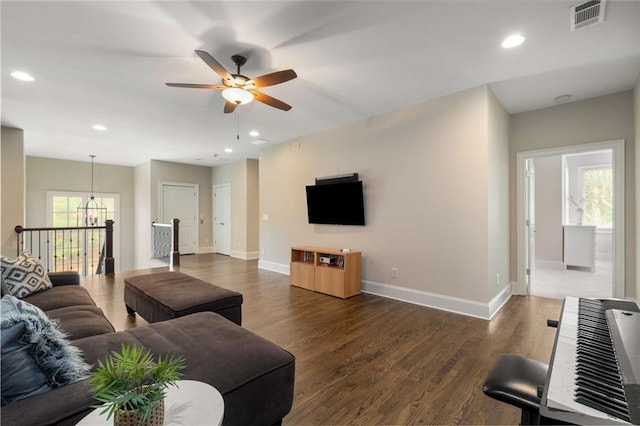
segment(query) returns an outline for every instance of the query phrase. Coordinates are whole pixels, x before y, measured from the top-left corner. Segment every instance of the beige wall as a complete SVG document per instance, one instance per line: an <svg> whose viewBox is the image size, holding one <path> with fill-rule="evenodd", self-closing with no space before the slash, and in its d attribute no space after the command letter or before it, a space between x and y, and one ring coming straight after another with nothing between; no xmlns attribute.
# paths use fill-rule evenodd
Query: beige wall
<svg viewBox="0 0 640 426"><path fill-rule="evenodd" d="M536 228L535 239L535 261L555 262L557 267L562 264L562 237L563 233L562 222L562 164L561 155L552 157L538 158L534 160L535 164L535 224Z"/></svg>
<svg viewBox="0 0 640 426"><path fill-rule="evenodd" d="M231 184L231 256L246 259L258 258L259 243L258 202L258 160L241 160L232 163L215 166L212 170L212 185Z"/></svg>
<svg viewBox="0 0 640 426"><path fill-rule="evenodd" d="M259 160L249 159L247 162L247 252L257 254L259 250Z"/></svg>
<svg viewBox="0 0 640 426"><path fill-rule="evenodd" d="M635 134L636 147L638 147L635 151L635 161L636 205L635 214L637 220L640 209L640 76L638 77L634 91L634 112ZM640 224L637 224L636 229L636 271L636 292L635 294L636 300L640 300Z"/></svg>
<svg viewBox="0 0 640 426"><path fill-rule="evenodd" d="M91 169L90 162L72 161L26 156L26 204L28 208L26 212L26 224L31 227L46 226L46 191L56 191L91 192ZM132 167L102 164L95 162L94 167L94 193L115 193L120 195L120 219L114 223L114 228L118 228L120 240L119 256L115 252L117 272L133 269L134 263L134 171Z"/></svg>
<svg viewBox="0 0 640 426"><path fill-rule="evenodd" d="M17 251L17 239L14 229L16 225L25 226L25 195L24 178L25 172L23 138L23 130L2 126L0 138L0 188L1 192L0 207L0 255L15 258Z"/></svg>
<svg viewBox="0 0 640 426"><path fill-rule="evenodd" d="M151 160L150 169L150 208L151 216L149 220L149 224L153 221L160 222L159 201L159 197L160 183L177 183L198 184L198 215L199 221L198 236L199 248L207 248L213 245L211 240L212 230L212 198L211 175L211 168L178 163L155 160ZM204 223L199 223L201 218Z"/></svg>
<svg viewBox="0 0 640 426"><path fill-rule="evenodd" d="M152 248L151 215L151 171L151 163L147 162L135 167L134 172L134 207L135 215L134 219L135 239L134 268L138 269L150 267L150 260L152 256Z"/></svg>
<svg viewBox="0 0 640 426"><path fill-rule="evenodd" d="M269 220L260 222L261 264L273 268L289 264L290 246L305 244L340 248L346 247L363 252L363 278L367 285L383 289L405 289L404 294L416 294L418 298L438 295L440 302L463 301L485 306L496 291L496 273L504 274L504 286L508 276L508 178L506 114L486 86L483 86L337 128L262 149L260 153L260 215L269 215ZM357 172L364 184L366 227L307 224L305 185L313 184L315 177ZM399 268L398 278L391 278L391 267ZM496 247L495 259L487 254L489 247ZM498 194L489 196L490 184L496 187ZM489 212L497 214L499 219L489 221Z"/></svg>
<svg viewBox="0 0 640 426"><path fill-rule="evenodd" d="M493 93L487 87L488 93L488 228L488 284L489 292L488 301L509 285L509 256L510 252L509 237L509 115Z"/></svg>
<svg viewBox="0 0 640 426"><path fill-rule="evenodd" d="M510 162L511 202L511 278L515 281L517 273L516 216L516 152L526 151L621 139L625 140L625 229L627 238L625 240L625 279L627 296L634 297L636 272L635 231L636 214L635 203L635 168L633 102L632 91L620 93L518 114L511 116L510 127L511 158Z"/></svg>

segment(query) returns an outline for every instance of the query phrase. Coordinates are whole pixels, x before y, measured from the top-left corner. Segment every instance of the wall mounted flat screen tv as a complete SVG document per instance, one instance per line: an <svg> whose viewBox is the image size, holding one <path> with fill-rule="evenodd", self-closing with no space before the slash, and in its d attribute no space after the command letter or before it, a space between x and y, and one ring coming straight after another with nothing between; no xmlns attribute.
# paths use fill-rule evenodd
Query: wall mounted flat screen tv
<svg viewBox="0 0 640 426"><path fill-rule="evenodd" d="M308 220L310 224L356 225L361 226L365 225L364 209L363 188L362 181L356 181L354 182L323 184L306 186Z"/></svg>

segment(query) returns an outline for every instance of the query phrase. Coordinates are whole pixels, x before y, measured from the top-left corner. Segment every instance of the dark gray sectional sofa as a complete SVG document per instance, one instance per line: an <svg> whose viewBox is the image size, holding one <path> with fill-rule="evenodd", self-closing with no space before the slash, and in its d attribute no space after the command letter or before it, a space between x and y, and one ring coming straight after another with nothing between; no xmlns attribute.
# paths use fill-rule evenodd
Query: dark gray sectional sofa
<svg viewBox="0 0 640 426"><path fill-rule="evenodd" d="M64 331L68 334L72 344L82 350L85 360L95 366L98 360L106 358L112 351L118 351L124 343L140 345L148 349L155 355L179 354L185 357L187 366L183 378L205 382L213 386L222 394L225 404L224 424L278 424L291 409L293 397L295 360L292 354L215 313L209 312L196 313L179 318L138 327L117 333L79 281L77 275L50 274L54 288L23 298L28 302L41 308L49 317L57 320ZM2 425L73 425L90 412L95 402L86 380L23 399L2 407L1 412Z"/></svg>

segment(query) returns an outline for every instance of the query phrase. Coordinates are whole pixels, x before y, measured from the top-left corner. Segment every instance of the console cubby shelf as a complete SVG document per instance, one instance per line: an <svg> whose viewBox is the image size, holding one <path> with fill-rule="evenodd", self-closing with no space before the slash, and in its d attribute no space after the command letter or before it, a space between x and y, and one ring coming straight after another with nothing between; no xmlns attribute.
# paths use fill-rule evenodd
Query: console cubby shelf
<svg viewBox="0 0 640 426"><path fill-rule="evenodd" d="M291 247L290 280L291 285L342 298L347 298L361 293L361 252L353 251L344 253L339 249L308 246Z"/></svg>

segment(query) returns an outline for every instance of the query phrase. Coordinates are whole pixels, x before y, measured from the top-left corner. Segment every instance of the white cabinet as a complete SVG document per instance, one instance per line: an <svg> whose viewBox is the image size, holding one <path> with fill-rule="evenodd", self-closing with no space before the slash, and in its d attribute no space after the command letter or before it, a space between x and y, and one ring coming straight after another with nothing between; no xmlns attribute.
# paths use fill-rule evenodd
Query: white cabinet
<svg viewBox="0 0 640 426"><path fill-rule="evenodd" d="M573 266L590 268L591 272L595 272L595 238L596 226L572 225L565 225L563 228L563 260L565 269L569 266Z"/></svg>

